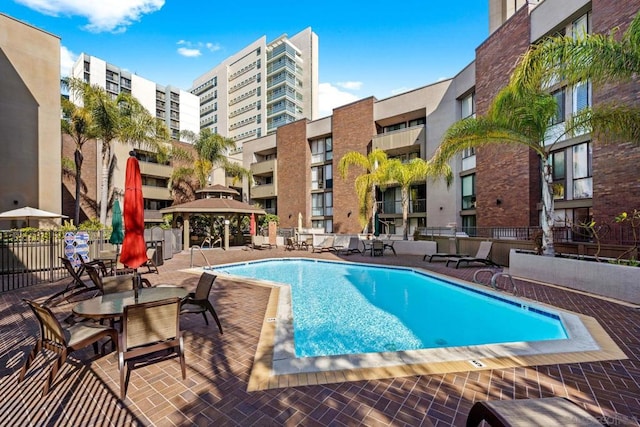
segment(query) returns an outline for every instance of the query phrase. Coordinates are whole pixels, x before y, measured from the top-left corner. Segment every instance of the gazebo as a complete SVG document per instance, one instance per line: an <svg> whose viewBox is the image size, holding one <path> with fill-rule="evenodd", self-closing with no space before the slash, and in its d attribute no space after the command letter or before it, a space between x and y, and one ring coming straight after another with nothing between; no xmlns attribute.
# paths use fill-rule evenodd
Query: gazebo
<svg viewBox="0 0 640 427"><path fill-rule="evenodd" d="M190 216L196 214L224 218L226 224L235 217L239 225L243 216L250 217L251 214L258 215L266 215L266 212L261 208L253 206L236 199L241 196L236 190L220 185L213 185L201 189L196 192L199 198L193 201L171 206L160 210L161 214L173 214L174 227L176 224L176 220L180 215L183 220L183 232L184 248L186 249L190 247L191 238L190 233ZM234 240L237 244L243 241L242 232L238 226ZM225 242L228 242L226 235ZM226 226L224 230L229 230Z"/></svg>

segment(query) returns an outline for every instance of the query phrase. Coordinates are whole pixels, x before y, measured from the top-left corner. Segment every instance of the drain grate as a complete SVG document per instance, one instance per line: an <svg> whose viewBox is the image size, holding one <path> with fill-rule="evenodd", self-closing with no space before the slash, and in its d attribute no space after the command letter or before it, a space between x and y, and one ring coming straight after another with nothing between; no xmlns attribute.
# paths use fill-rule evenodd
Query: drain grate
<svg viewBox="0 0 640 427"><path fill-rule="evenodd" d="M475 360L469 360L468 362L473 366L477 368L480 368L485 367L487 366L483 363L479 361Z"/></svg>

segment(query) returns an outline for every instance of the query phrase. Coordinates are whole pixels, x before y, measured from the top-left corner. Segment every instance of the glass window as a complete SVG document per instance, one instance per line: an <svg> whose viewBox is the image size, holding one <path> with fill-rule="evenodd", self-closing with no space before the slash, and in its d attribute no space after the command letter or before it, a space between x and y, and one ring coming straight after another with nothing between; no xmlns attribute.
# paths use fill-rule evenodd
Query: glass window
<svg viewBox="0 0 640 427"><path fill-rule="evenodd" d="M420 118L418 119L410 120L409 123L409 127L417 126L419 125L423 125L426 123L426 119L424 118Z"/></svg>
<svg viewBox="0 0 640 427"><path fill-rule="evenodd" d="M324 188L331 189L332 187L332 165L330 164L324 166L324 175L325 183Z"/></svg>
<svg viewBox="0 0 640 427"><path fill-rule="evenodd" d="M552 188L553 192L553 196L555 200L561 200L565 198L566 176L566 172L565 151L563 150L551 154L552 176L553 181Z"/></svg>
<svg viewBox="0 0 640 427"><path fill-rule="evenodd" d="M555 116L552 118L551 125L554 125L565 121L565 92L564 88L559 90L552 93L552 95L556 101L557 105L556 112Z"/></svg>
<svg viewBox="0 0 640 427"><path fill-rule="evenodd" d="M474 92L465 97L460 100L461 108L461 118L463 119L472 116L475 112Z"/></svg>
<svg viewBox="0 0 640 427"><path fill-rule="evenodd" d="M586 107L590 106L589 91L589 82L578 82L573 88L573 113L577 113Z"/></svg>
<svg viewBox="0 0 640 427"><path fill-rule="evenodd" d="M323 216L324 212L324 193L313 193L311 198L312 206L312 216Z"/></svg>
<svg viewBox="0 0 640 427"><path fill-rule="evenodd" d="M461 178L462 190L462 209L476 209L475 180L475 174L470 175L466 175Z"/></svg>
<svg viewBox="0 0 640 427"><path fill-rule="evenodd" d="M327 216L332 216L333 214L333 193L331 192L325 192L324 195L324 208L325 206L324 215Z"/></svg>
<svg viewBox="0 0 640 427"><path fill-rule="evenodd" d="M329 137L325 139L325 160L332 160L333 156L332 149L332 139L333 138Z"/></svg>
<svg viewBox="0 0 640 427"><path fill-rule="evenodd" d="M593 193L592 186L592 167L591 163L592 159L592 148L590 143L584 143L572 147L573 161L573 195L574 199L587 198L591 198Z"/></svg>
<svg viewBox="0 0 640 427"><path fill-rule="evenodd" d="M583 38L588 32L588 15L586 14L580 17L572 23L572 35L574 40L576 39Z"/></svg>

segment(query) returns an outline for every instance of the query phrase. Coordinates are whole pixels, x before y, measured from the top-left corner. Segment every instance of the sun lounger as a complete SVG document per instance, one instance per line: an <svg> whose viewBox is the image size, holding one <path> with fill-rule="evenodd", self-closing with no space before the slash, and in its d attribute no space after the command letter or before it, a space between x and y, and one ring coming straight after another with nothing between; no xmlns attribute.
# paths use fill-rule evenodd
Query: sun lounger
<svg viewBox="0 0 640 427"><path fill-rule="evenodd" d="M436 258L442 258L442 261L447 261L448 258L467 257L471 255L467 254L461 254L457 253L456 240L451 238L449 241L449 252L444 252L428 253L423 256L423 261L427 260L431 262Z"/></svg>
<svg viewBox="0 0 640 427"><path fill-rule="evenodd" d="M336 236L335 244L341 246L341 247L338 251L339 254L345 255L349 255L355 253L361 254L360 243L360 239L354 236L348 237L350 236L343 236L348 238L347 244L343 244L338 240L338 236Z"/></svg>
<svg viewBox="0 0 640 427"><path fill-rule="evenodd" d="M252 238L252 245L253 249L259 249L272 248L272 246L269 242L269 238L266 236L257 235L253 235Z"/></svg>
<svg viewBox="0 0 640 427"><path fill-rule="evenodd" d="M341 248L334 245L335 236L327 236L322 240L320 244L316 245L314 244L311 252L315 252L336 251Z"/></svg>
<svg viewBox="0 0 640 427"><path fill-rule="evenodd" d="M495 263L489 258L492 246L492 242L488 241L481 242L478 250L475 256L461 256L447 258L446 265L448 267L450 262L456 262L455 268L457 269L461 263L480 263L492 266L499 267L499 265Z"/></svg>

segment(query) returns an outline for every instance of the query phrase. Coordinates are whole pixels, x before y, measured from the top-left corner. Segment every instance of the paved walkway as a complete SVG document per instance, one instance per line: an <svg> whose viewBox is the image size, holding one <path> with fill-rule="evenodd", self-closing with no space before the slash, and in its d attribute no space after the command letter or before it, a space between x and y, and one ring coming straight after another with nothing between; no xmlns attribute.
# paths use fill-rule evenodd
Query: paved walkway
<svg viewBox="0 0 640 427"><path fill-rule="evenodd" d="M200 315L185 315L181 320L186 345L187 379L181 380L177 358L136 368L131 375L126 400L120 401L117 362L112 354L93 359L91 350L76 352L61 370L49 395L40 397L50 358L38 355L24 382L17 384L18 372L24 357L33 344L37 323L21 298L41 299L64 287L65 281L53 285L45 284L0 294L0 425L160 425L287 425L322 426L359 425L382 426L450 425L463 426L473 403L482 400L551 397L566 397L609 425L640 425L640 309L544 285L517 281L519 292L525 297L596 318L629 358L624 360L488 370L473 370L441 375L427 375L304 386L248 392L247 387L269 296L269 289L218 279L210 296L225 330L221 336L213 322L207 327ZM299 256L336 259L335 254L277 250L211 250L193 254L193 264L197 266L271 257ZM154 283L173 283L193 289L199 277L184 270L191 265L191 253L185 252L165 261L158 274L144 275ZM355 254L345 260L421 267L468 280L472 278L476 268L446 268L443 263L426 263L418 256L365 257ZM63 318L71 311L72 303L56 306L56 314Z"/></svg>

